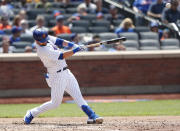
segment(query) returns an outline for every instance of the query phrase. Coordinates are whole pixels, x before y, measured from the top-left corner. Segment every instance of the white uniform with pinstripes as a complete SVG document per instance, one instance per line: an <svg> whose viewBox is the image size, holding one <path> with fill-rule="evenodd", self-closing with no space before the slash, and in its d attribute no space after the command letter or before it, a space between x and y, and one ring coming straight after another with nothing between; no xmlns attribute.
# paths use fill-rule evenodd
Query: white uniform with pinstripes
<svg viewBox="0 0 180 131"><path fill-rule="evenodd" d="M57 72L58 70L62 69L67 66L65 59L61 60L58 59L61 52L57 49L55 44L56 40L56 37L49 36L50 40L49 38L48 42L46 46L40 46L36 44L37 52L37 53L44 65L46 67L49 74L49 78L47 82L48 84L51 88L51 100L45 103L38 107L31 109L30 111L34 117L38 116L39 114L44 112L48 110L56 108L61 104L64 92L65 91L72 96L74 100L78 105L80 107L83 105L87 105L86 101L84 100L80 91L78 83L76 79L69 69L67 69L58 73Z"/></svg>

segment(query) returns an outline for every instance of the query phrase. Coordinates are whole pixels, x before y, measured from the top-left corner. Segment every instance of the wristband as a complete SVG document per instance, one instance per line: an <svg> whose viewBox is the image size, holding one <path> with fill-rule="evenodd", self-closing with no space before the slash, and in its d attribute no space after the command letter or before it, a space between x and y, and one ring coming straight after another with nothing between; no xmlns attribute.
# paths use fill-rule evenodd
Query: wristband
<svg viewBox="0 0 180 131"><path fill-rule="evenodd" d="M55 44L56 45L61 48L63 47L63 40L59 38L57 38Z"/></svg>
<svg viewBox="0 0 180 131"><path fill-rule="evenodd" d="M80 51L80 47L78 47L72 50L73 52L74 53L75 53L79 51Z"/></svg>
<svg viewBox="0 0 180 131"><path fill-rule="evenodd" d="M58 59L62 60L63 58L63 53L61 53Z"/></svg>
<svg viewBox="0 0 180 131"><path fill-rule="evenodd" d="M68 47L72 48L74 45L73 43L69 42L68 45Z"/></svg>

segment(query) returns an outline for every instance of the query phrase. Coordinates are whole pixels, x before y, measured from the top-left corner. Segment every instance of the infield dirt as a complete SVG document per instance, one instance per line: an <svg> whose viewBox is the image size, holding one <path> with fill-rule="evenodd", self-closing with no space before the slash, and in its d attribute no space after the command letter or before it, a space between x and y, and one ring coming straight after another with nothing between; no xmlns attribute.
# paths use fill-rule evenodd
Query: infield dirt
<svg viewBox="0 0 180 131"><path fill-rule="evenodd" d="M104 123L102 124L95 124L91 125L87 124L86 123L87 118L83 117L71 117L51 118L35 118L30 125L25 125L23 122L22 118L0 118L0 131L180 131L180 116L152 116L150 117L104 117Z"/></svg>

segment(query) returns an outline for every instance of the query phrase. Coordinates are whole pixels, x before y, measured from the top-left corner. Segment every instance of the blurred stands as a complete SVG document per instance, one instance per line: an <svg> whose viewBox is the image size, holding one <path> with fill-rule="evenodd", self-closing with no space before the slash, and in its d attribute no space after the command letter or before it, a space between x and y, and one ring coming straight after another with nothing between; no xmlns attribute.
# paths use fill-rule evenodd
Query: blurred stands
<svg viewBox="0 0 180 131"><path fill-rule="evenodd" d="M104 6L102 8L103 18L99 20L95 14L99 12L93 13L88 13L84 15L77 14L77 7L82 2L71 2L67 4L59 2L54 2L54 0L46 0L51 3L49 5L52 7L36 8L36 3L26 3L25 5L21 5L21 2L17 1L13 1L10 3L13 7L12 10L14 14L13 16L10 16L10 23L12 23L14 16L18 14L22 8L26 10L27 20L28 20L29 28L33 27L37 24L35 19L39 15L43 15L45 19L44 27L45 25L49 30L56 25L56 19L55 21L54 11L57 10L60 12L60 15L64 15L65 20L64 25L68 26L72 33L89 34L92 36L96 34L99 34L102 40L112 39L121 36L127 37L127 41L123 42L123 43L127 50L157 50L179 49L180 47L179 40L176 38L174 36L168 39L162 40L159 37L159 33L151 32L149 26L145 26L139 25L134 27L133 32L123 32L118 34L118 35L113 32L118 28L125 17L130 17L120 10L119 11L117 19L112 17L108 11L110 7L103 3ZM15 53L20 52L24 52L24 48L28 45L29 47L34 42L32 35L23 35L20 37L21 41L16 43L13 46L17 49L13 51ZM0 42L2 46L2 40L3 35L11 36L11 30L3 29L4 33L0 34ZM70 40L70 34L59 34L58 37L65 39ZM75 19L71 21L66 20L72 16L75 16ZM123 6L128 6L128 2L121 4L126 4ZM129 7L132 7L132 2L131 0ZM88 39L84 41L87 42L92 39ZM135 22L135 18L130 18Z"/></svg>

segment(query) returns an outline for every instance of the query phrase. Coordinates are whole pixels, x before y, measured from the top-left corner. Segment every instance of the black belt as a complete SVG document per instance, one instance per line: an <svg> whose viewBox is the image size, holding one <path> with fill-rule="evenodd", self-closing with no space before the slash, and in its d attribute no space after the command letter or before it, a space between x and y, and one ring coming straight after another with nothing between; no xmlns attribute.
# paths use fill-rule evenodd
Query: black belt
<svg viewBox="0 0 180 131"><path fill-rule="evenodd" d="M68 69L68 67L64 67L64 68L57 71L57 73L58 73L67 69Z"/></svg>

